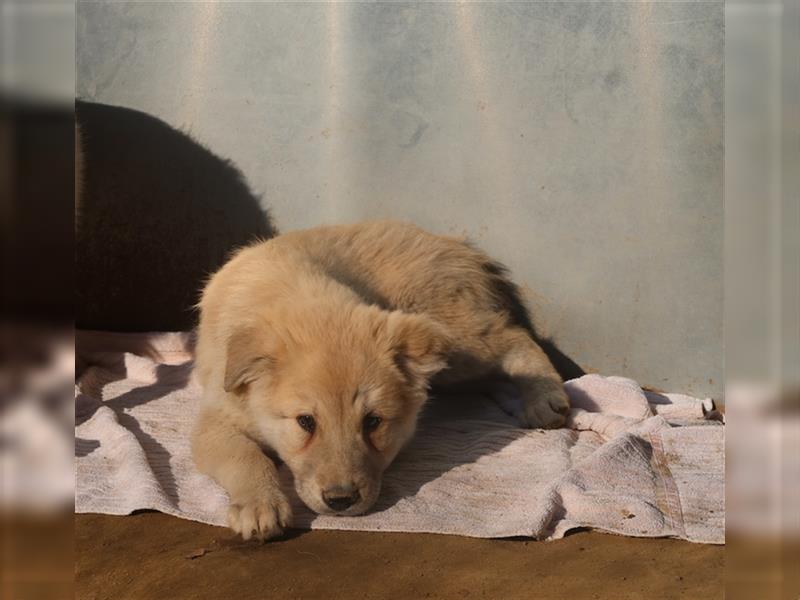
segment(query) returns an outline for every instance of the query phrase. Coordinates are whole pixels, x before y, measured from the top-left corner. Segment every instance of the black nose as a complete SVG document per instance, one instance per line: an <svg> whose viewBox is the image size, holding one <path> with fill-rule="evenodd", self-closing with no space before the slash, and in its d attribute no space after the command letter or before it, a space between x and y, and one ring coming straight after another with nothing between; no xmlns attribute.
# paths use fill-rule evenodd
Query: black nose
<svg viewBox="0 0 800 600"><path fill-rule="evenodd" d="M347 487L338 487L329 489L323 492L323 499L327 506L333 510L339 512L345 510L360 500L360 493L353 487L349 486Z"/></svg>

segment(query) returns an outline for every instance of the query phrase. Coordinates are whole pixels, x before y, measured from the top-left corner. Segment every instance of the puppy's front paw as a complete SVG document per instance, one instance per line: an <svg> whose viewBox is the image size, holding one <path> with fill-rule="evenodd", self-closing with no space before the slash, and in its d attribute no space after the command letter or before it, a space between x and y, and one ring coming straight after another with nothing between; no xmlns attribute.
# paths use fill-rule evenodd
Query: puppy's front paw
<svg viewBox="0 0 800 600"><path fill-rule="evenodd" d="M569 400L563 389L545 391L525 400L523 408L523 425L530 428L554 429L564 425L570 410Z"/></svg>
<svg viewBox="0 0 800 600"><path fill-rule="evenodd" d="M291 508L285 495L278 490L271 493L246 500L241 500L231 503L228 513L228 520L230 528L235 532L241 534L244 540L249 540L254 534L257 539L266 540L280 536L291 521Z"/></svg>

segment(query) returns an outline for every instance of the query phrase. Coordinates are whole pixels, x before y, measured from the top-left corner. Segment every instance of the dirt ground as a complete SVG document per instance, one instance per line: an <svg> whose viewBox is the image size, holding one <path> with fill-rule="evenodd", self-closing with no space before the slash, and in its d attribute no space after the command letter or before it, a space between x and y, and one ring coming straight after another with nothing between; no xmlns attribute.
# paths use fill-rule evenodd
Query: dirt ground
<svg viewBox="0 0 800 600"><path fill-rule="evenodd" d="M115 599L303 599L503 599L529 598L614 599L722 598L724 547L694 544L677 540L628 538L583 531L554 542L515 540L484 540L442 535L319 531L292 531L282 540L264 544L238 541L226 530L150 512L130 516L76 515L76 599Z"/></svg>

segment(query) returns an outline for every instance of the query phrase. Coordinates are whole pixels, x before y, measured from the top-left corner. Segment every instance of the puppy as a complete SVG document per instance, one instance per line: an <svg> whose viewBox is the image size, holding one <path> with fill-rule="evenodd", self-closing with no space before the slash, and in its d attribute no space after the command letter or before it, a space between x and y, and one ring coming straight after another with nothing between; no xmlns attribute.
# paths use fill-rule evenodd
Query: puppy
<svg viewBox="0 0 800 600"><path fill-rule="evenodd" d="M199 469L217 481L230 494L229 524L244 537L272 538L290 522L290 506L279 485L275 463L268 454L283 460L292 472L297 493L309 508L321 514L357 515L372 507L379 494L382 474L412 435L429 386L476 378L495 372L511 378L524 400L524 426L551 428L561 426L570 407L560 377L536 341L527 314L513 305L517 290L497 263L460 240L430 234L407 223L375 222L291 232L241 250L211 278L202 295L195 372L204 389L202 408L192 438L193 457Z"/></svg>

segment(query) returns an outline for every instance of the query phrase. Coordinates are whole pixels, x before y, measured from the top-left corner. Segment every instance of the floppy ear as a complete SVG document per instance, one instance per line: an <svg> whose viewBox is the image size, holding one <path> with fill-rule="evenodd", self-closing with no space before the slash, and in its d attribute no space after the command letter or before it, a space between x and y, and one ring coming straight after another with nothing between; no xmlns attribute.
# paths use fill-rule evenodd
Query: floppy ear
<svg viewBox="0 0 800 600"><path fill-rule="evenodd" d="M232 334L227 343L225 376L224 377L224 391L229 392L237 392L274 368L279 346L277 339L270 333L265 334L264 329L246 328L238 330Z"/></svg>
<svg viewBox="0 0 800 600"><path fill-rule="evenodd" d="M410 380L419 385L426 385L431 377L447 366L447 355L452 346L452 341L446 329L436 321L426 316L393 311L387 317L387 330L395 364Z"/></svg>

